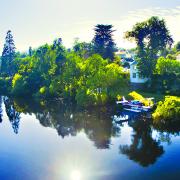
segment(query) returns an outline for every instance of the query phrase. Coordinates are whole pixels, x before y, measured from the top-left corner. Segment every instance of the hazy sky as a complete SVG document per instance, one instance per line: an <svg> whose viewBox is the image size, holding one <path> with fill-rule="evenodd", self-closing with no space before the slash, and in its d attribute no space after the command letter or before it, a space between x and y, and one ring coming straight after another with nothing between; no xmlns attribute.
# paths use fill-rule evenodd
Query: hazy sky
<svg viewBox="0 0 180 180"><path fill-rule="evenodd" d="M11 29L13 33L16 46L19 51L27 50L29 46L37 47L45 43L51 43L56 38L61 37L65 46L70 48L75 38L78 37L83 41L90 41L93 37L93 28L97 23L108 24L113 24L116 31L114 35L115 41L119 47L131 47L134 45L123 38L123 33L128 30L130 30L135 23L147 19L153 15L157 15L166 19L168 28L176 41L180 40L180 0L0 0L0 51L2 51L4 40L7 30Z"/></svg>

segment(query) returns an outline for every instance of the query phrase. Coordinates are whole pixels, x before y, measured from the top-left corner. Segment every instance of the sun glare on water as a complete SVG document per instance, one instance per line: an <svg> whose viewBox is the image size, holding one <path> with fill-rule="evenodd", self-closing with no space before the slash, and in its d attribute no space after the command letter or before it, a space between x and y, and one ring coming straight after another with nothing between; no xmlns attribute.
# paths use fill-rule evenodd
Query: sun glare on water
<svg viewBox="0 0 180 180"><path fill-rule="evenodd" d="M82 175L80 171L76 170L74 170L73 172L72 170L71 176L71 180L82 180Z"/></svg>

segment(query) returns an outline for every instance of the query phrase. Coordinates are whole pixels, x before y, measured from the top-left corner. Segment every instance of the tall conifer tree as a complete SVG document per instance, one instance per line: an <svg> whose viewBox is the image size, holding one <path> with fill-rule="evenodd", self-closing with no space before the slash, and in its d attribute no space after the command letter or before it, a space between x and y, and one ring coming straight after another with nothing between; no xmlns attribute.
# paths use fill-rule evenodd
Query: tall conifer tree
<svg viewBox="0 0 180 180"><path fill-rule="evenodd" d="M8 31L5 39L5 42L2 54L1 69L1 73L6 74L4 75L12 76L14 71L13 68L14 70L13 66L13 62L15 57L15 48L16 50L13 38L12 33L9 29Z"/></svg>
<svg viewBox="0 0 180 180"><path fill-rule="evenodd" d="M97 26L96 24L94 31L95 29L95 35L93 40L94 48L95 53L97 53L101 55L102 57L106 59L106 58L111 60L111 62L114 58L114 53L116 49L115 44L113 38L113 32L116 31L112 29L113 27L112 25L108 25L98 24Z"/></svg>

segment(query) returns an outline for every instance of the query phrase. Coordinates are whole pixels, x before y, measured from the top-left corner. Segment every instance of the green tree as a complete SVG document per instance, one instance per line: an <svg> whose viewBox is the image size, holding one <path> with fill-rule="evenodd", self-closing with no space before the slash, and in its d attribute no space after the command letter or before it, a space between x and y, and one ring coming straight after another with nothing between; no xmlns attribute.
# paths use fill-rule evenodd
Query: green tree
<svg viewBox="0 0 180 180"><path fill-rule="evenodd" d="M136 42L138 47L137 48L138 52L137 53L138 67L140 72L143 76L151 78L155 69L157 58L161 55L165 55L166 49L167 47L171 47L173 40L169 33L168 29L167 29L165 21L162 18L162 20L157 17L152 17L146 21L139 23L136 24L131 31L126 32L125 37L126 38L130 40L132 40Z"/></svg>
<svg viewBox="0 0 180 180"><path fill-rule="evenodd" d="M94 31L95 29L95 35L93 40L94 48L95 53L100 54L104 59L108 59L112 61L114 58L114 53L116 50L115 44L113 38L113 32L116 31L112 29L113 27L112 25L108 25L98 24L97 26L96 24Z"/></svg>
<svg viewBox="0 0 180 180"><path fill-rule="evenodd" d="M161 101L159 102L157 108L153 114L152 113L154 123L161 124L172 124L170 125L176 124L177 121L180 125L180 118L179 120L180 114L180 98L175 96L166 96L164 101L163 102Z"/></svg>
<svg viewBox="0 0 180 180"><path fill-rule="evenodd" d="M110 100L115 99L119 92L121 90L127 86L129 77L127 73L123 73L122 67L115 63L108 63L108 60L103 58L97 54L91 54L91 44L85 43L76 43L73 50L68 52L62 44L61 39L57 39L50 45L46 44L34 50L33 53L23 55L19 53L16 55L16 59L13 65L15 69L15 72L12 78L6 79L4 78L0 79L0 84L6 83L6 86L2 86L3 91L9 90L7 91L15 96L32 96L44 99L44 98L55 97L62 98L71 102L74 101L81 105L87 106L92 105L103 104Z"/></svg>
<svg viewBox="0 0 180 180"><path fill-rule="evenodd" d="M5 40L5 42L2 54L1 63L1 73L3 73L7 76L12 76L14 73L14 69L13 62L15 58L15 48L16 50L12 34L10 30L7 33Z"/></svg>
<svg viewBox="0 0 180 180"><path fill-rule="evenodd" d="M12 89L12 93L16 95L21 95L19 94L28 95L32 95L37 93L41 93L40 89L45 86L45 89L47 89L46 94L49 90L49 87L51 83L52 80L55 79L56 74L58 65L57 65L56 61L58 54L56 51L56 49L52 49L51 46L47 45L42 46L36 50L32 56L28 56L24 58L21 58L16 60L18 69L18 73L13 77ZM19 78L16 77L21 77Z"/></svg>
<svg viewBox="0 0 180 180"><path fill-rule="evenodd" d="M169 58L160 57L157 61L156 67L155 69L155 73L152 78L152 83L153 89L155 89L162 92L163 93L168 93L179 95L180 89L180 62L176 60L168 59Z"/></svg>
<svg viewBox="0 0 180 180"><path fill-rule="evenodd" d="M59 76L59 83L61 84L61 88L60 86L59 90L60 88L63 93L63 96L66 97L75 97L76 91L80 85L80 82L77 82L81 79L82 73L82 58L74 53L71 53L67 55L65 64L64 65L63 72L61 76Z"/></svg>
<svg viewBox="0 0 180 180"><path fill-rule="evenodd" d="M84 58L88 58L91 54L92 56L93 46L92 48L92 43L83 42L79 42L79 39L75 39L74 45L73 48L74 52L80 56Z"/></svg>
<svg viewBox="0 0 180 180"><path fill-rule="evenodd" d="M161 75L170 74L179 74L180 72L180 62L176 60L167 59L163 57L160 57L157 61L156 68L156 72Z"/></svg>

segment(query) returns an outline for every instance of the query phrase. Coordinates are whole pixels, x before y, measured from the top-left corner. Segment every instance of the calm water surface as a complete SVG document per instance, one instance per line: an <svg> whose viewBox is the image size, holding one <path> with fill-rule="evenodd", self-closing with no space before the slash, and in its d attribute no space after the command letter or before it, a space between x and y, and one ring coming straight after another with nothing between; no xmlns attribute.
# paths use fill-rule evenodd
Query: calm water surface
<svg viewBox="0 0 180 180"><path fill-rule="evenodd" d="M112 122L112 117L117 111L109 113L108 108L101 108L88 110L81 110L72 106L68 106L55 102L43 102L37 103L26 100L14 100L1 97L0 142L0 179L51 180L109 180L132 179L180 179L180 137L177 133L170 133L160 132L152 127L151 121L141 117L131 117L131 121L118 124Z"/></svg>

